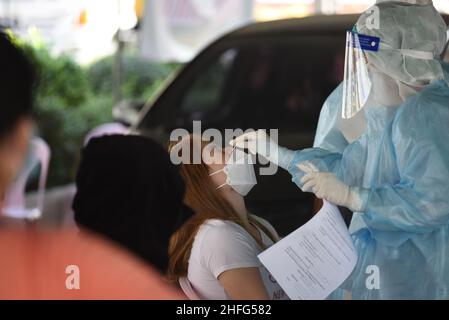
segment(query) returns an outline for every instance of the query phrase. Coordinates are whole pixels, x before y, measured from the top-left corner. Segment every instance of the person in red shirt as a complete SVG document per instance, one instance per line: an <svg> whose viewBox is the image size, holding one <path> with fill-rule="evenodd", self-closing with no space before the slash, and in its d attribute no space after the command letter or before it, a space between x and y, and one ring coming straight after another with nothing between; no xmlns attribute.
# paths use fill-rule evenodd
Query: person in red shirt
<svg viewBox="0 0 449 320"><path fill-rule="evenodd" d="M126 249L88 232L50 228L42 229L29 224L24 228L11 227L0 216L0 299L185 299L178 290L167 284L159 272L148 264L148 262L133 255ZM35 73L33 67L19 48L15 46L7 35L0 32L0 210L3 206L4 194L23 163L32 129L32 110ZM172 214L175 221L182 214L173 211L166 214ZM182 203L182 195L178 202Z"/></svg>

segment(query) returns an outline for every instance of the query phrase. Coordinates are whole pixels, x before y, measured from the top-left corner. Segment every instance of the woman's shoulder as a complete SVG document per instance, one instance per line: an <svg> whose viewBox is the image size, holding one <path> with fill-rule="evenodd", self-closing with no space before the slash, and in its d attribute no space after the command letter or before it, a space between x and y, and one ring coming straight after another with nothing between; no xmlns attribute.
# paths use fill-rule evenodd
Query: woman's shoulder
<svg viewBox="0 0 449 320"><path fill-rule="evenodd" d="M238 234L246 234L245 230L239 225L233 221L217 219L209 219L204 222L198 230L197 237L202 236L202 237L213 238L229 237Z"/></svg>
<svg viewBox="0 0 449 320"><path fill-rule="evenodd" d="M276 238L276 241L280 240L280 238L277 232L270 222L269 222L265 219L255 215L252 214L249 216L265 228Z"/></svg>
<svg viewBox="0 0 449 320"><path fill-rule="evenodd" d="M189 262L189 268L190 276L198 272L211 272L216 280L222 272L233 269L259 267L261 263L256 256L261 252L256 241L239 225L231 221L213 219L204 222L198 231L193 244Z"/></svg>
<svg viewBox="0 0 449 320"><path fill-rule="evenodd" d="M253 253L258 250L258 244L254 239L243 227L236 223L228 220L210 219L203 223L196 234L192 250L194 251L198 250L203 253L210 250L217 252L238 251L238 250L243 251L247 250Z"/></svg>

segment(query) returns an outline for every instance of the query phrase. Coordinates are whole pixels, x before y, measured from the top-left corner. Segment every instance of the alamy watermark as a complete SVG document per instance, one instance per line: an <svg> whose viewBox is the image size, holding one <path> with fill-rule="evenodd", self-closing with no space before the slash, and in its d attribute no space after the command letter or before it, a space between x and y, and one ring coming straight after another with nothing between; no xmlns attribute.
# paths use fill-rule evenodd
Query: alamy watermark
<svg viewBox="0 0 449 320"><path fill-rule="evenodd" d="M366 19L366 27L370 30L379 30L380 28L380 12L379 7L375 5L366 10L364 14L368 16Z"/></svg>
<svg viewBox="0 0 449 320"><path fill-rule="evenodd" d="M379 290L380 288L380 270L378 266L376 265L368 265L365 272L368 275L365 281L366 288L369 290Z"/></svg>
<svg viewBox="0 0 449 320"><path fill-rule="evenodd" d="M66 279L65 284L67 290L79 290L80 288L80 270L78 266L76 265L68 265L65 270L65 272L67 275Z"/></svg>
<svg viewBox="0 0 449 320"><path fill-rule="evenodd" d="M170 149L170 158L173 163L177 165L182 164L199 164L204 163L208 165L213 164L224 164L228 159L224 159L222 153L216 151L231 147L230 142L241 135L256 131L253 129L225 129L224 132L214 128L210 128L202 131L201 121L193 121L193 129L191 133L185 129L179 128L172 131L170 135L170 142L177 143ZM272 159L278 157L277 153L278 135L278 129L270 129L265 131L268 138L267 141L254 141L248 142L248 149L253 150L253 153L258 153L257 151L263 149L264 156L259 156L258 161L261 166L259 169L259 175L275 175L278 169L277 165L269 161L268 158ZM246 161L251 161L250 164L254 163L253 157L248 157ZM188 137L194 137L190 141ZM230 155L235 156L235 152ZM206 142L206 146L202 145Z"/></svg>

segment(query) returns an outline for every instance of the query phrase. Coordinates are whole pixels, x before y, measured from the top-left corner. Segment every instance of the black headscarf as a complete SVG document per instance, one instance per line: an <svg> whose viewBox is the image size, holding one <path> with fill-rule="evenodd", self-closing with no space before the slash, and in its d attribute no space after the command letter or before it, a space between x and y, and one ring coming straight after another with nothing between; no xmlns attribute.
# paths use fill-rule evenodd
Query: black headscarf
<svg viewBox="0 0 449 320"><path fill-rule="evenodd" d="M162 146L147 138L139 136L112 135L92 139L84 149L76 180L77 192L74 199L73 206L76 222L81 226L103 235L115 241L138 255L146 261L158 268L161 272L165 272L168 265L168 251L169 239L181 224L190 217L191 211L182 204L185 188L183 181L176 167L172 164L168 153Z"/></svg>

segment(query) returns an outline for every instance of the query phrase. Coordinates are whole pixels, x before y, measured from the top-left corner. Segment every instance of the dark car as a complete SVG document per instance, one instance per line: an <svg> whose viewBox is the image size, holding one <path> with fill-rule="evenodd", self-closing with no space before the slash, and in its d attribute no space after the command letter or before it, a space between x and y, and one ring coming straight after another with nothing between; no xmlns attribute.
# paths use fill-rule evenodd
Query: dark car
<svg viewBox="0 0 449 320"><path fill-rule="evenodd" d="M216 128L221 130L239 128L244 129L279 129L279 144L295 150L312 147L321 108L326 98L343 79L345 31L351 29L359 15L335 15L331 16L317 16L253 24L234 31L214 42L183 68L154 101L145 106L137 126L139 132L166 143L172 130L178 128L192 129L192 121L201 120L202 130ZM283 236L308 221L314 213L314 198L312 194L302 192L291 180L291 176L280 168L275 176L258 176L258 184L245 200L251 211L269 220ZM444 19L449 22L449 15Z"/></svg>

